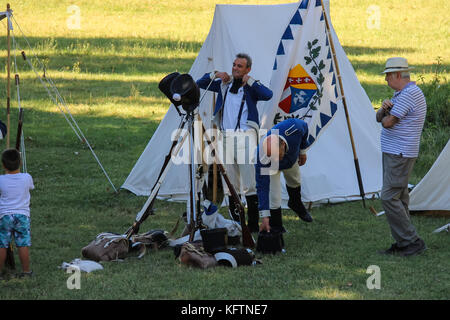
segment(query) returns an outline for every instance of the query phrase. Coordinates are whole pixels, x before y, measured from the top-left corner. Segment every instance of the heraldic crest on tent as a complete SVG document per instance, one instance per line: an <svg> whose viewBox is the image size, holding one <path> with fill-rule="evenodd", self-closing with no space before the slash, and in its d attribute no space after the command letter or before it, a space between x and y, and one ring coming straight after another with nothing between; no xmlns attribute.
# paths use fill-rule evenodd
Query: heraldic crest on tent
<svg viewBox="0 0 450 320"><path fill-rule="evenodd" d="M309 135L308 139L311 144L317 139L320 133L334 116L337 110L337 104L338 92L336 84L336 76L334 71L331 51L324 19L321 1L303 0L294 14L281 38L275 58L271 82L271 87L283 87L276 112L273 118L273 125L288 118L299 118L308 123Z"/></svg>

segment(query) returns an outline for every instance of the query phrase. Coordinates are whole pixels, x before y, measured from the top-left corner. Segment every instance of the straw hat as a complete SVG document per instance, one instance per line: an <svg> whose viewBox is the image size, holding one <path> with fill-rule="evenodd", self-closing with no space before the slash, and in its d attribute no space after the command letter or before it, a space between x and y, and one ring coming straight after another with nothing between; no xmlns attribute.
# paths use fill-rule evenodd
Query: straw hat
<svg viewBox="0 0 450 320"><path fill-rule="evenodd" d="M408 64L407 59L400 57L392 57L394 58L389 58L386 62L385 69L382 73L384 74L387 73L403 71L408 71L412 69L413 69L413 67L409 67Z"/></svg>

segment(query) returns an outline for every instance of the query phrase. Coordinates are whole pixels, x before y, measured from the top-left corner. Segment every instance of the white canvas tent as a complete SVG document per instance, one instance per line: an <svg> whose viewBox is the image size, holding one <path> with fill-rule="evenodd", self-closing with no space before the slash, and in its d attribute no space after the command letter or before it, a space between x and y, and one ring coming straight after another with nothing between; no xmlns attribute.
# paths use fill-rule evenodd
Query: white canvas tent
<svg viewBox="0 0 450 320"><path fill-rule="evenodd" d="M410 202L409 207L410 211L446 211L450 213L450 139L428 172L418 184L413 189L410 194Z"/></svg>
<svg viewBox="0 0 450 320"><path fill-rule="evenodd" d="M200 51L189 72L195 80L200 78L204 73L219 70L230 72L236 53L246 52L254 59L250 76L269 86L274 60L281 37L294 13L299 8L299 2L280 5L217 5L210 31ZM302 182L302 197L305 202L341 201L358 198L359 191L351 144L342 102L339 98L337 111L334 118L315 144L308 150L308 162L301 168ZM331 24L331 31L341 74L358 158L361 170L362 179L366 195L379 192L382 184L380 141L380 126L375 120L375 112L367 95L357 79L355 72L344 51ZM121 187L139 195L148 195L156 180L164 159L169 150L171 143L170 138L180 122L180 117L172 105L124 183ZM158 194L159 198L169 198L175 200L187 200L189 196L188 165L173 165ZM210 119L213 106L213 94L208 92L199 107L199 112L207 129L211 127ZM287 200L287 193L283 189L283 200ZM265 109L260 101L259 110ZM329 12L328 1L324 1Z"/></svg>

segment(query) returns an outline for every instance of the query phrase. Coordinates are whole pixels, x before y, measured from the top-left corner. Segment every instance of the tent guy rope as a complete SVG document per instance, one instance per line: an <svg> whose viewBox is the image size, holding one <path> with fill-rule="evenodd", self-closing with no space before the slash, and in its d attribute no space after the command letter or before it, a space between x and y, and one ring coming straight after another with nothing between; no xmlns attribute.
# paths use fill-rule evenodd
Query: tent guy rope
<svg viewBox="0 0 450 320"><path fill-rule="evenodd" d="M48 74L45 67L38 57L34 54L32 54L33 58L44 72L42 78L39 74L33 64L15 39L14 32L12 32L12 36L14 45L14 51L19 50L24 60L29 66L45 89L53 102L58 108L63 115L69 125L76 135L79 140L88 147L92 154L116 194L118 192L101 162L83 132L74 118L65 101L59 92L50 76ZM8 3L7 11L0 14L6 16L8 21L7 24L8 38L10 38L10 30L14 30L12 22L14 22L21 34L31 52L33 51L31 45L22 29L12 14L12 12ZM10 98L9 92L10 72L9 68L10 66L9 50L10 46L8 41L8 82L7 113L8 117L7 122L8 131L7 142L7 148L9 145L9 114L10 106L9 102ZM21 108L20 101L19 87L16 80L18 94L19 108ZM15 58L15 64L17 69L17 62ZM23 134L21 136L23 140Z"/></svg>

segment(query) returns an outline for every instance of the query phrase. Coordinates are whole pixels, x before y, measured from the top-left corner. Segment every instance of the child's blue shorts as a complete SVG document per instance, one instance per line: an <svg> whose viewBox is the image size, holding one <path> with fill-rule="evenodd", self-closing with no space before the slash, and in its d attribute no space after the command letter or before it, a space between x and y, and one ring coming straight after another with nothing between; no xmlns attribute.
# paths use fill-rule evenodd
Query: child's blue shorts
<svg viewBox="0 0 450 320"><path fill-rule="evenodd" d="M12 235L14 235L14 240L17 247L27 247L31 246L30 218L28 216L21 214L13 214L9 215L5 215L0 218L0 248L8 248L11 242Z"/></svg>

